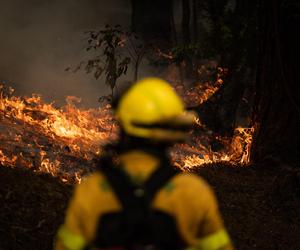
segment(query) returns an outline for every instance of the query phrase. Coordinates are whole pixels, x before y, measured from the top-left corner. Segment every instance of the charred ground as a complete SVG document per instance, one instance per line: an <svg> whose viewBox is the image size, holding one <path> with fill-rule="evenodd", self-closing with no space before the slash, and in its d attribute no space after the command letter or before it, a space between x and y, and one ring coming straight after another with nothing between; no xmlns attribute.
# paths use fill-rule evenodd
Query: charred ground
<svg viewBox="0 0 300 250"><path fill-rule="evenodd" d="M289 182L289 186L285 185L281 180L290 173L286 170L276 171L272 168L262 171L258 166L242 167L235 167L220 164L202 167L195 172L204 177L213 187L219 199L220 207L227 227L234 242L236 249L299 249L300 243L299 235L300 231L300 224L299 197L296 192L286 197L286 192L294 190L297 180L293 183ZM64 217L65 210L73 189L72 185L66 184L48 174L37 174L25 169L0 166L0 173L0 249L52 249L54 236Z"/></svg>

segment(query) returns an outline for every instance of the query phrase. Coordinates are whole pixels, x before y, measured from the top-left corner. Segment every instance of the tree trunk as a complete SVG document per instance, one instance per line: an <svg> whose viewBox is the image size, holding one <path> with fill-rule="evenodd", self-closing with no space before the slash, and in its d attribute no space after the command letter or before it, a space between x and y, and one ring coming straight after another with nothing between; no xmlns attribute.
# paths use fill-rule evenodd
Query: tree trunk
<svg viewBox="0 0 300 250"><path fill-rule="evenodd" d="M162 1L158 0L132 0L132 30L143 37L146 41L151 41L155 40L162 41L167 43L171 42L172 36L172 10L173 0L166 0Z"/></svg>
<svg viewBox="0 0 300 250"><path fill-rule="evenodd" d="M172 35L172 41L173 45L177 46L178 44L178 39L176 27L174 13L174 7L172 3L171 23Z"/></svg>
<svg viewBox="0 0 300 250"><path fill-rule="evenodd" d="M252 148L252 160L261 162L265 159L275 158L280 161L291 164L299 164L300 152L300 108L299 102L300 86L297 74L299 70L297 67L299 59L299 46L300 42L299 37L295 35L300 26L299 7L296 0L267 0L260 2L260 39L258 61L258 66L255 103L253 118L256 126L256 133Z"/></svg>
<svg viewBox="0 0 300 250"><path fill-rule="evenodd" d="M257 0L249 1L237 1L234 7L229 14L224 15L225 7L228 1L222 1L212 0L205 6L208 12L212 21L211 41L210 45L215 48L216 52L220 57L219 65L228 69L228 73L224 84L218 93L219 97L217 101L219 105L215 106L215 124L219 124L217 132L229 136L233 134L236 126L250 126L249 116L251 116L250 103L243 101L244 94L249 92L255 80L256 58L256 37L257 17L256 13L257 9ZM228 34L233 35L231 39L224 39L221 26L228 29ZM245 98L249 101L253 100L250 98ZM243 111L243 117L242 115L241 108ZM199 2L200 7L201 2Z"/></svg>
<svg viewBox="0 0 300 250"><path fill-rule="evenodd" d="M198 14L197 16L198 9L197 0L193 0L192 4L193 16L193 41L196 42L198 41Z"/></svg>
<svg viewBox="0 0 300 250"><path fill-rule="evenodd" d="M182 0L182 32L183 44L188 44L191 42L190 31L190 5L189 0Z"/></svg>

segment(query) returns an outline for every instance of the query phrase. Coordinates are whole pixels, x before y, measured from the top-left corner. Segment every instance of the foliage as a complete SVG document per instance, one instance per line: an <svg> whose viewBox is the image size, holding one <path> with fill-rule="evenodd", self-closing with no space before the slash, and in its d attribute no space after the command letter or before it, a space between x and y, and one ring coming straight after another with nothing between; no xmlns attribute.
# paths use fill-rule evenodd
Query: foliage
<svg viewBox="0 0 300 250"><path fill-rule="evenodd" d="M76 72L83 69L88 74L92 73L96 80L103 74L105 74L105 84L109 86L111 90L111 95L113 98L113 92L116 85L117 81L121 76L126 74L129 66L131 62L131 58L125 54L123 49L126 38L126 33L122 30L120 24L113 27L107 24L104 28L98 31L88 31L84 33L88 35L87 40L87 44L86 51L92 51L91 57L86 61L81 61L77 67L72 72ZM65 70L67 71L70 70L70 67Z"/></svg>
<svg viewBox="0 0 300 250"><path fill-rule="evenodd" d="M133 82L136 82L138 77L138 70L141 62L144 56L148 50L149 49L149 45L147 44L138 37L135 33L131 32L126 32L126 42L124 48L126 52L131 59L131 62L133 66L134 72L134 77Z"/></svg>
<svg viewBox="0 0 300 250"><path fill-rule="evenodd" d="M173 57L171 61L177 64L181 63L182 61L191 60L193 59L191 58L197 57L201 55L201 48L198 43L194 44L190 43L192 44L185 45L182 45L176 46L170 50Z"/></svg>
<svg viewBox="0 0 300 250"><path fill-rule="evenodd" d="M130 57L127 56L122 53L122 47L124 47L124 44L126 33L120 29L122 28L118 25L113 27L106 25L104 29L97 31L99 32L92 31L88 31L87 34L89 35L88 40L88 46L86 49L87 51L92 50L97 51L96 56L86 62L84 70L88 73L93 73L95 78L98 79L104 72L106 79L106 83L111 89L113 96L113 91L116 85L117 79L121 76L127 74L128 67L131 61Z"/></svg>
<svg viewBox="0 0 300 250"><path fill-rule="evenodd" d="M98 100L112 99L114 90L118 80L121 76L126 74L130 65L133 65L134 71L134 83L137 79L139 66L146 51L146 46L134 33L123 30L121 26L117 25L113 27L107 25L98 31L89 31L85 33L88 34L86 51L92 52L91 58L86 61L82 61L74 70L74 72L83 69L87 74L92 73L97 80L101 75L105 74L105 83L111 88L111 98L103 97ZM69 68L65 70L71 69Z"/></svg>

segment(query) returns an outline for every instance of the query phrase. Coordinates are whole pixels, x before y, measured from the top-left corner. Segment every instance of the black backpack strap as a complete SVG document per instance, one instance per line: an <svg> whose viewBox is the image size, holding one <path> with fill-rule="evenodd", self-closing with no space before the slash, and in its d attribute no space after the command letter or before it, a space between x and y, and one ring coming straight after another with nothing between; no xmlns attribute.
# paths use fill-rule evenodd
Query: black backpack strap
<svg viewBox="0 0 300 250"><path fill-rule="evenodd" d="M142 186L138 186L134 184L128 174L123 170L122 166L116 166L111 159L107 158L102 160L99 167L100 171L104 174L118 199L122 205L122 211L116 213L112 212L103 216L99 225L99 234L95 241L95 245L103 247L114 245L122 245L126 249L133 249L132 246L136 244L141 245L150 243L158 247L154 249L179 249L174 247L172 242L177 242L172 239L180 238L177 234L176 226L173 225L173 220L170 220L166 215L158 214L156 210L152 210L150 205L156 193L178 172L166 161L162 160L160 165ZM169 233L170 237L163 237L158 228ZM167 247L159 247L165 244ZM108 235L103 234L104 230ZM168 247L170 243L172 247ZM167 224L165 223L167 218ZM173 227L171 229L169 225Z"/></svg>
<svg viewBox="0 0 300 250"><path fill-rule="evenodd" d="M149 206L157 191L161 189L172 177L178 173L176 169L170 165L169 161L165 160L162 160L160 165L142 186L136 186L131 180L127 173L123 170L121 166L114 166L111 160L107 159L101 162L104 164L99 168L104 174L112 187L115 193L122 205L124 210L132 209L136 211L136 206Z"/></svg>
<svg viewBox="0 0 300 250"><path fill-rule="evenodd" d="M169 162L162 162L161 164L154 172L145 183L144 186L145 189L147 202L148 206L149 206L154 197L159 190L168 183L168 181L172 179L177 173L178 175L178 170L169 164L166 164ZM162 165L165 164L167 165Z"/></svg>
<svg viewBox="0 0 300 250"><path fill-rule="evenodd" d="M131 181L129 176L122 170L120 166L107 165L102 167L101 166L101 170L107 179L107 180L114 191L115 194L121 203L123 207L123 209L129 210L135 208L137 204L136 197L134 196L134 192L136 188L134 184Z"/></svg>

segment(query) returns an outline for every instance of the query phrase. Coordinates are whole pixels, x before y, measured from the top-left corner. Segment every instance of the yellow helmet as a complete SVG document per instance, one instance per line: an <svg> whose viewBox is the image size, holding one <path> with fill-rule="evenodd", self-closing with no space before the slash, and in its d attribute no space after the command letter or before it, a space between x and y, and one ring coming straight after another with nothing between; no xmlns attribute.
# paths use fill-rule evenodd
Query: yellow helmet
<svg viewBox="0 0 300 250"><path fill-rule="evenodd" d="M117 117L126 134L137 137L146 138L162 141L176 141L185 139L188 130L194 122L195 118L195 113L185 111L184 105L181 99L168 83L158 78L146 78L139 81L126 92L120 100L116 112Z"/></svg>

